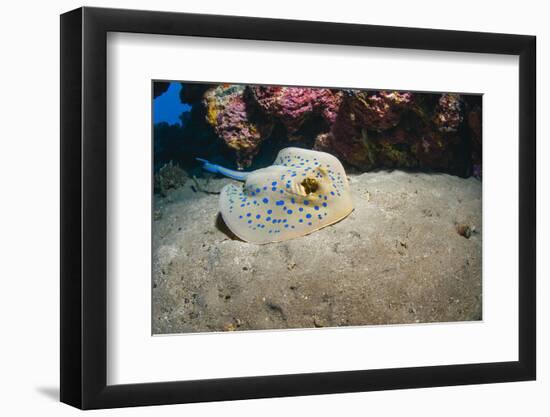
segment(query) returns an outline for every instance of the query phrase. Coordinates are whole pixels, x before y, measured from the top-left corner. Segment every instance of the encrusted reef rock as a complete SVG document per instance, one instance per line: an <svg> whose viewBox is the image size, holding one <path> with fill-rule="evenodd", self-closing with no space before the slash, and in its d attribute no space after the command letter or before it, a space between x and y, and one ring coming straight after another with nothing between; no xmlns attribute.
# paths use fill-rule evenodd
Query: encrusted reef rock
<svg viewBox="0 0 550 417"><path fill-rule="evenodd" d="M184 119L182 134L195 146L203 146L199 156L207 158L214 155L205 149L215 143L226 152L224 163L235 164L238 169L248 168L254 160L267 160L281 148L292 143L332 153L344 163L362 171L389 168L426 169L445 172L465 177L472 175L481 177L482 134L481 123L481 96L446 93L418 93L394 91L271 86L251 86L231 84L201 84L183 83L180 99L192 106L190 124Z"/></svg>
<svg viewBox="0 0 550 417"><path fill-rule="evenodd" d="M392 129L399 124L402 114L413 101L413 93L388 92L384 91L376 92L353 90L347 90L337 116L328 135L319 135L314 146L318 149L336 153L341 159L362 170L367 170L379 167L407 167L414 166L414 162L411 158L410 149L406 130L400 129Z"/></svg>
<svg viewBox="0 0 550 417"><path fill-rule="evenodd" d="M244 92L246 87L242 85L222 84L206 91L203 101L206 108L206 121L211 125L218 136L232 149L236 152L237 164L240 168L248 166L259 149L259 145L264 138L269 135L270 125L255 121L254 109L245 102Z"/></svg>
<svg viewBox="0 0 550 417"><path fill-rule="evenodd" d="M413 100L413 94L408 92L384 91L353 91L349 95L349 110L351 115L357 119L357 123L366 129L380 131L395 127L399 123L402 113Z"/></svg>
<svg viewBox="0 0 550 417"><path fill-rule="evenodd" d="M221 84L206 91L203 100L206 110L206 120L220 138L225 142L227 146L236 151L237 165L241 168L248 167L259 150L261 144L271 133L274 123L279 123L285 128L288 141L302 137L297 134L307 120L314 116L320 116L325 122L327 132L335 119L342 99L342 93L328 89L267 86L250 86ZM193 100L200 91L197 86L185 89L185 100Z"/></svg>
<svg viewBox="0 0 550 417"><path fill-rule="evenodd" d="M418 162L417 167L427 169L449 172L455 174L459 174L462 176L467 176L466 171L460 170L456 165L459 159L463 156L461 152L454 149L456 146L460 147L461 141L460 137L455 134L431 130L428 130L420 133L419 137L414 140L414 144L411 148Z"/></svg>
<svg viewBox="0 0 550 417"><path fill-rule="evenodd" d="M286 128L288 133L292 134L298 131L302 126L307 118L314 114L320 114L330 126L334 122L342 99L342 93L338 91L324 88L282 87L278 86L252 86L250 89L254 98L262 110L269 116L278 119Z"/></svg>
<svg viewBox="0 0 550 417"><path fill-rule="evenodd" d="M463 119L462 110L461 111L462 105L460 95L456 94L443 94L440 98L434 114L433 120L439 131L444 132L457 132Z"/></svg>
<svg viewBox="0 0 550 417"><path fill-rule="evenodd" d="M464 160L468 145L462 136L464 113L461 96L456 94L418 94L380 91L376 92L348 90L329 133L318 135L314 148L334 153L345 162L363 171L379 168L421 168L449 172L457 175L470 176L471 166L470 160Z"/></svg>

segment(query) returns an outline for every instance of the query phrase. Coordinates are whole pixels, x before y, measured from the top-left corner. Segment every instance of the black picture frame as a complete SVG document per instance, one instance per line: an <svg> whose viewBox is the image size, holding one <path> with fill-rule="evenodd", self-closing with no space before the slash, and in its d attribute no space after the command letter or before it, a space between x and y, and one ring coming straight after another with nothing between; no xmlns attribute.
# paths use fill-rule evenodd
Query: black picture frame
<svg viewBox="0 0 550 417"><path fill-rule="evenodd" d="M536 38L531 36L288 20L83 7L61 15L61 353L61 401L79 408L88 409L275 397L532 380L536 378L536 93ZM108 32L120 32L261 40L428 50L519 55L519 272L519 361L403 368L249 377L107 386L106 300L107 296L106 250L107 238L107 184L106 41Z"/></svg>

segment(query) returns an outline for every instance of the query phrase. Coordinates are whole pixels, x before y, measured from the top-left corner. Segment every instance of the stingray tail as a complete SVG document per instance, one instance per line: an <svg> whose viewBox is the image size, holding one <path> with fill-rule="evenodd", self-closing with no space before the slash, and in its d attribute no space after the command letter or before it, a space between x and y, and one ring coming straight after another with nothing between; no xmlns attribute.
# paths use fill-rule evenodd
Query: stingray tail
<svg viewBox="0 0 550 417"><path fill-rule="evenodd" d="M249 173L245 172L228 169L216 164L213 164L204 159L197 158L195 159L203 164L202 168L206 171L213 173L217 173L233 179L241 181L245 181Z"/></svg>

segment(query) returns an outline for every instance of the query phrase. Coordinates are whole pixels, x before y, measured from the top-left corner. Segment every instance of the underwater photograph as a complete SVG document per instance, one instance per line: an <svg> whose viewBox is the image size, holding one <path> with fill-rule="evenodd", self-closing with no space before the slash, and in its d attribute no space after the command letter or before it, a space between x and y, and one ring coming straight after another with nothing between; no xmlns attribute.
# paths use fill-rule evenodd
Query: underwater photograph
<svg viewBox="0 0 550 417"><path fill-rule="evenodd" d="M152 213L152 334L165 334L329 327L482 321L482 95L465 93L194 82L174 80L153 80L152 85L153 202Z"/></svg>

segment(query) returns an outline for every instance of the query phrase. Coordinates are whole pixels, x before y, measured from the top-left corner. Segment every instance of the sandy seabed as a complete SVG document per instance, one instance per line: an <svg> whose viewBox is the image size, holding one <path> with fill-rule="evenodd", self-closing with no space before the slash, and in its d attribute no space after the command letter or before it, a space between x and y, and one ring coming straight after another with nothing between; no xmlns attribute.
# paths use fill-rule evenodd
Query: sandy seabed
<svg viewBox="0 0 550 417"><path fill-rule="evenodd" d="M218 331L327 327L382 324L417 323L482 320L482 183L474 178L465 179L445 174L408 173L400 171L383 172L348 176L356 209L345 220L304 237L278 243L259 245L243 242L231 236L218 215L218 195L198 191L192 180L165 197L155 196L153 229L152 320L154 334ZM230 179L212 179L207 186L208 190L219 191Z"/></svg>

